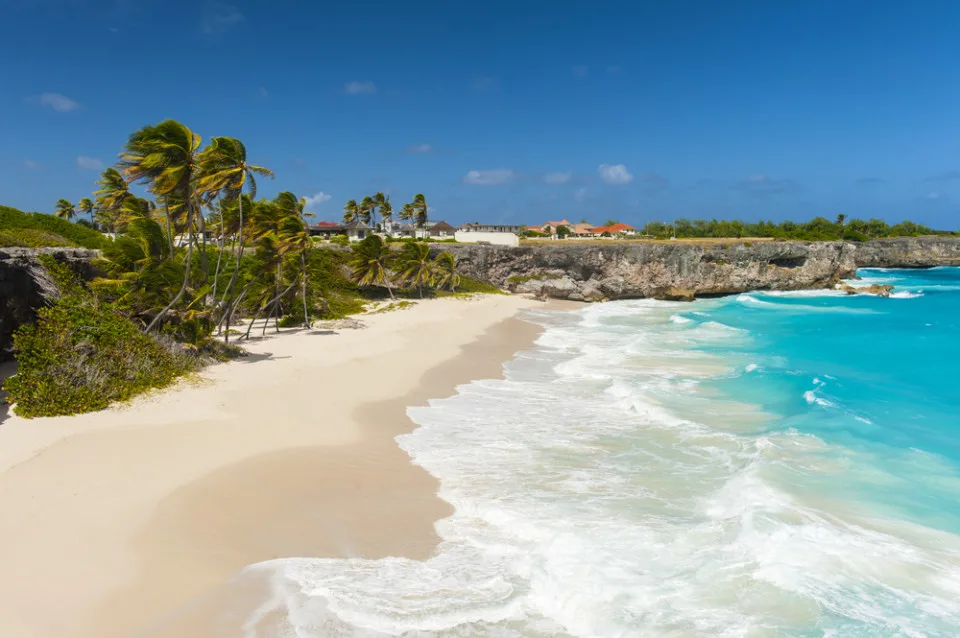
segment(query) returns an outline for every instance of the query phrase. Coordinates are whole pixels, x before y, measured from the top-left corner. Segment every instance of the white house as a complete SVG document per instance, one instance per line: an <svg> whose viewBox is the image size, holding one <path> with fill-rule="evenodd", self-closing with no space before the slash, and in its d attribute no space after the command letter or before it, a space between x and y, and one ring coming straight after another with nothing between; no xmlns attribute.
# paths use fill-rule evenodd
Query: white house
<svg viewBox="0 0 960 638"><path fill-rule="evenodd" d="M457 242L470 243L484 243L514 247L519 246L519 236L525 229L524 225L486 224L475 223L460 225L454 235Z"/></svg>

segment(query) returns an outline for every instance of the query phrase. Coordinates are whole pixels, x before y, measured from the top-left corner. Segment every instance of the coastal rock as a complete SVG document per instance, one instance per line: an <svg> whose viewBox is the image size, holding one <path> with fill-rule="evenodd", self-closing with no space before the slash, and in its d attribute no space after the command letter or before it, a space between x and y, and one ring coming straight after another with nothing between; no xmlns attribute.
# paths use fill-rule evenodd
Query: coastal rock
<svg viewBox="0 0 960 638"><path fill-rule="evenodd" d="M848 242L829 242L769 241L690 244L666 242L567 242L531 243L513 247L460 244L444 245L443 249L455 255L461 273L512 291L562 299L598 301L644 297L677 300L691 300L696 297L735 294L752 290L790 290L832 288L842 280L855 277L857 267L927 267L960 264L960 237L937 236L879 240L860 244Z"/></svg>
<svg viewBox="0 0 960 638"><path fill-rule="evenodd" d="M843 284L838 287L838 289L849 295L865 294L885 297L889 297L895 286L887 285L872 284L867 286L855 287L848 284Z"/></svg>

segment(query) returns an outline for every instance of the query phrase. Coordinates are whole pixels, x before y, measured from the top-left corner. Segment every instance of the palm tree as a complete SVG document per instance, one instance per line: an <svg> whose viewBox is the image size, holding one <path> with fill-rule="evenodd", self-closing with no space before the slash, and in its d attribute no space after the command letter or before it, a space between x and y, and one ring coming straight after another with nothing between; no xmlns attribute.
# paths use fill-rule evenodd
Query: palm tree
<svg viewBox="0 0 960 638"><path fill-rule="evenodd" d="M276 201L280 209L286 216L282 230L282 239L284 247L299 254L301 269L301 290L305 327L310 328L310 323L307 302L307 280L306 255L312 244L307 225L304 216L305 198L297 199L291 192L282 192L277 196Z"/></svg>
<svg viewBox="0 0 960 638"><path fill-rule="evenodd" d="M57 217L71 221L76 215L76 209L73 203L66 199L61 198L56 203L56 209L55 213Z"/></svg>
<svg viewBox="0 0 960 638"><path fill-rule="evenodd" d="M460 283L460 277L456 270L456 263L455 258L450 252L441 252L434 260L433 269L434 267L436 284L439 289L447 287L453 292Z"/></svg>
<svg viewBox="0 0 960 638"><path fill-rule="evenodd" d="M343 219L344 223L350 223L359 219L360 215L360 210L356 200L351 199L345 204Z"/></svg>
<svg viewBox="0 0 960 638"><path fill-rule="evenodd" d="M390 274L389 270L391 257L391 251L378 235L370 235L352 247L353 254L348 263L353 271L353 279L355 283L361 286L381 285L386 287L391 299L395 299L390 282Z"/></svg>
<svg viewBox="0 0 960 638"><path fill-rule="evenodd" d="M153 126L147 126L132 134L120 155L120 165L127 180L146 183L151 192L166 199L172 197L183 202L186 212L187 230L189 237L183 281L179 291L148 325L146 331L152 330L158 323L183 296L190 282L190 274L195 238L194 216L198 207L196 179L200 173L198 150L202 140L186 126L174 120L167 120Z"/></svg>
<svg viewBox="0 0 960 638"><path fill-rule="evenodd" d="M423 194L415 194L412 204L415 212L416 227L421 230L425 228L428 222L428 208L426 200Z"/></svg>
<svg viewBox="0 0 960 638"><path fill-rule="evenodd" d="M116 231L117 223L120 217L120 212L126 199L132 196L127 182L116 168L110 167L103 171L100 178L97 182L99 188L95 191L97 212L102 221L112 232ZM172 247L172 235L170 241Z"/></svg>
<svg viewBox="0 0 960 638"><path fill-rule="evenodd" d="M380 212L382 221L385 229L392 220L393 213L392 206L388 198L380 206Z"/></svg>
<svg viewBox="0 0 960 638"><path fill-rule="evenodd" d="M387 207L392 215L392 209L389 203L389 197L382 192L377 192L372 199L373 206L371 211L378 211L381 217L381 221L386 221L386 216L384 213L384 207Z"/></svg>
<svg viewBox="0 0 960 638"><path fill-rule="evenodd" d="M410 222L414 219L416 215L416 211L412 203L407 203L403 205L399 214L400 219L406 221Z"/></svg>
<svg viewBox="0 0 960 638"><path fill-rule="evenodd" d="M227 325L224 334L226 342L228 338L230 308L226 303L233 293L240 270L240 265L244 250L244 220L243 216L244 188L248 190L251 199L255 199L257 191L256 174L271 178L275 175L270 169L248 163L245 145L237 139L228 137L215 137L201 155L199 161L202 172L199 179L200 188L212 198L216 196L225 196L228 201L236 201L238 206L238 217L237 234L239 245L236 251L235 267L220 303L227 318ZM218 264L214 279L215 288L219 275L219 265L221 260L218 256ZM222 222L221 224L221 254L225 243Z"/></svg>
<svg viewBox="0 0 960 638"><path fill-rule="evenodd" d="M360 220L364 223L370 225L375 209L375 204L373 198L367 196L362 199L358 209Z"/></svg>
<svg viewBox="0 0 960 638"><path fill-rule="evenodd" d="M836 225L841 226L843 226L846 218L846 214L838 214L836 218Z"/></svg>
<svg viewBox="0 0 960 638"><path fill-rule="evenodd" d="M78 204L78 208L89 216L90 222L92 226L94 223L94 214L95 206L93 202L90 198L85 197L80 200Z"/></svg>
<svg viewBox="0 0 960 638"><path fill-rule="evenodd" d="M432 284L434 280L434 266L430 259L430 250L428 244L416 242L406 244L399 259L402 269L398 278L405 283L416 285L420 298L423 299L423 286Z"/></svg>

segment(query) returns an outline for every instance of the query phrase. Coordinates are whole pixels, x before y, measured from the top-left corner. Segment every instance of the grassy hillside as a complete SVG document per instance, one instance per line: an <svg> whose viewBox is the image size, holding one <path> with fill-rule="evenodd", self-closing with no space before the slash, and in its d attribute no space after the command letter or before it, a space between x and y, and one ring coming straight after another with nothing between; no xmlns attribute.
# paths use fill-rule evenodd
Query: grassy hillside
<svg viewBox="0 0 960 638"><path fill-rule="evenodd" d="M40 213L25 213L10 207L0 206L0 247L31 247L64 246L81 247L94 249L101 248L106 241L105 237L97 231L56 217L52 215Z"/></svg>

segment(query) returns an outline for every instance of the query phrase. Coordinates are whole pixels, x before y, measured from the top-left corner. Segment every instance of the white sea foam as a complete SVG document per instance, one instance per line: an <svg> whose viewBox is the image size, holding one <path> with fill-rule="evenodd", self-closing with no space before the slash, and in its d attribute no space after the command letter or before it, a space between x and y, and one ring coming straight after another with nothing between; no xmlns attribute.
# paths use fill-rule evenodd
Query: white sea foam
<svg viewBox="0 0 960 638"><path fill-rule="evenodd" d="M673 323L678 324L687 324L692 322L692 320L688 318L681 315L671 315L669 320Z"/></svg>
<svg viewBox="0 0 960 638"><path fill-rule="evenodd" d="M911 299L920 297L924 296L922 290L916 292L904 291L892 292L889 296L890 298L899 299Z"/></svg>
<svg viewBox="0 0 960 638"><path fill-rule="evenodd" d="M864 514L830 490L816 490L813 477L839 487L857 481L854 471L874 473L863 480L883 485L882 467L864 451L838 449L807 433L735 431L710 422L710 414L750 414L757 407L713 397L708 410L688 409L703 375L718 364L698 349L705 342L680 338L706 326L700 335L721 341L739 333L724 325L668 326L673 306L619 301L552 317L535 350L510 363L503 378L461 385L457 395L407 410L419 428L397 440L416 462L440 480L440 496L455 507L454 515L436 524L442 541L433 557L423 562L392 557L380 560L284 559L252 567L272 574L274 599L257 613L274 608L286 612L291 636L483 636L491 638L565 636L950 636L960 624L960 540L952 534ZM827 408L819 379L804 399Z"/></svg>

